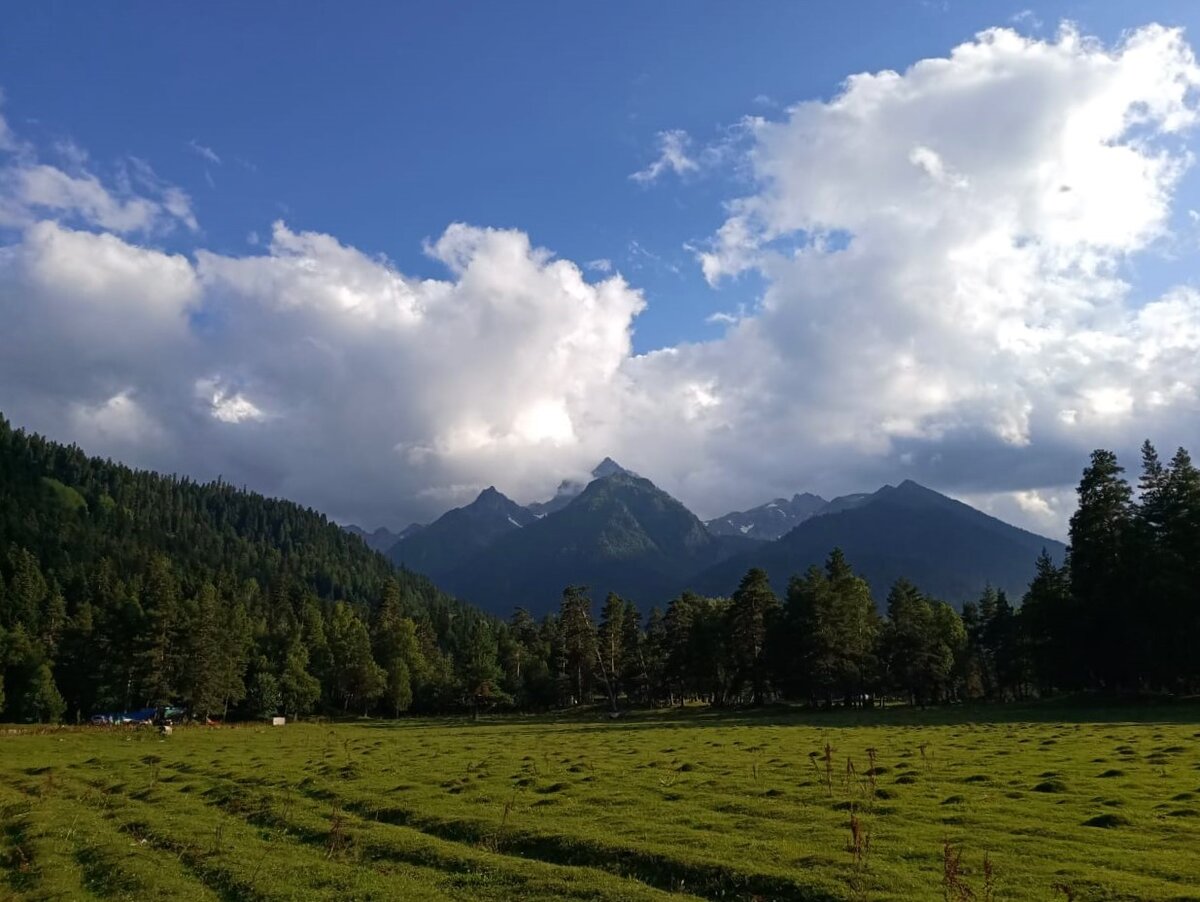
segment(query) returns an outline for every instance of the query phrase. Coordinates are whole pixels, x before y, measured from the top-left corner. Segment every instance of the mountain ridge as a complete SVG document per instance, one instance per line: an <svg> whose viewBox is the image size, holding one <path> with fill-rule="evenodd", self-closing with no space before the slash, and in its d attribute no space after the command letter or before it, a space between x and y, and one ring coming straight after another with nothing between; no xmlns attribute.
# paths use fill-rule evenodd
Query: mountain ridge
<svg viewBox="0 0 1200 902"><path fill-rule="evenodd" d="M396 542L385 554L394 563L425 574L441 573L458 566L474 554L492 544L506 533L523 527L536 520L536 515L499 492L494 486L488 486L468 505L450 510L420 530Z"/></svg>
<svg viewBox="0 0 1200 902"><path fill-rule="evenodd" d="M1044 547L1060 563L1067 549L1061 542L1018 528L909 479L896 486L886 485L867 496L844 496L853 501L844 508L808 519L778 540L718 563L693 577L686 587L717 594L732 592L744 570L757 565L773 576L777 591L785 588L787 578L823 561L833 548L840 548L857 571L867 579L878 604L882 602L895 579L906 578L931 595L958 605L977 596L987 584L1004 590L1015 600L1020 598L1033 574L1036 557Z"/></svg>
<svg viewBox="0 0 1200 902"><path fill-rule="evenodd" d="M781 497L745 511L735 511L705 522L706 527L715 535L740 535L769 542L776 539L804 520L820 514L830 503L820 496L808 492L794 494L791 499Z"/></svg>
<svg viewBox="0 0 1200 902"><path fill-rule="evenodd" d="M700 520L680 502L647 480L622 469L593 480L567 505L506 536L470 560L468 568L431 574L436 582L463 598L477 598L491 610L519 604L541 613L554 608L564 585L587 584L599 595L612 590L644 602L649 596L657 600L688 572L728 554L729 543L711 535Z"/></svg>
<svg viewBox="0 0 1200 902"><path fill-rule="evenodd" d="M426 575L441 587L500 615L519 605L540 613L554 609L565 585L588 584L597 597L614 590L647 609L689 589L709 594L729 594L750 567L767 569L781 593L789 577L823 561L836 546L868 580L877 603L881 604L895 579L906 577L930 594L956 604L971 599L990 584L1019 599L1032 576L1036 557L1044 547L1060 561L1066 552L1062 543L1011 525L911 480L826 500L812 493L799 493L705 523L660 487L605 457L586 486L565 479L551 501L522 506L490 486L468 505L448 511L429 525L397 542L386 554L393 562Z"/></svg>

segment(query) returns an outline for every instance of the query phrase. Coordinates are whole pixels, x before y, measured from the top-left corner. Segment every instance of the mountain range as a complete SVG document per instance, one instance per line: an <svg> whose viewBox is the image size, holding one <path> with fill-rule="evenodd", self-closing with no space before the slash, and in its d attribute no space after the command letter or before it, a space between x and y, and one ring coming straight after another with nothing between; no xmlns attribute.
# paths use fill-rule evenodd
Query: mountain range
<svg viewBox="0 0 1200 902"><path fill-rule="evenodd" d="M840 547L856 571L867 579L878 602L897 579L903 576L934 597L958 603L975 598L989 584L1008 593L1014 601L1021 598L1033 574L1034 562L1044 547L1060 563L1065 553L1065 545L1006 523L907 479L896 487L888 485L871 494L851 496L808 519L776 541L761 544L694 575L689 584L698 592L727 593L748 567L762 567L772 577L777 591L785 591L787 578L823 561L833 547Z"/></svg>
<svg viewBox="0 0 1200 902"><path fill-rule="evenodd" d="M597 599L612 590L648 609L687 589L710 594L730 594L749 567L766 568L779 592L785 591L788 578L824 561L833 547L840 547L856 571L868 579L877 602L882 602L894 581L904 576L935 597L958 604L976 597L989 584L1019 600L1033 574L1035 559L1043 548L1060 561L1066 548L1060 543L1010 525L911 481L829 501L807 492L703 522L683 504L650 482L607 458L593 471L591 483L564 481L550 501L522 506L490 486L469 505L451 510L427 526L405 531L385 553L393 562L429 576L445 590L504 617L519 605L539 614L556 608L565 585L587 585ZM372 543L384 538L378 530L368 536Z"/></svg>
<svg viewBox="0 0 1200 902"><path fill-rule="evenodd" d="M804 521L822 512L829 507L830 503L814 493L795 494L792 499L780 498L746 511L729 513L722 517L707 521L705 525L713 535L731 535L766 541L771 541L781 537Z"/></svg>

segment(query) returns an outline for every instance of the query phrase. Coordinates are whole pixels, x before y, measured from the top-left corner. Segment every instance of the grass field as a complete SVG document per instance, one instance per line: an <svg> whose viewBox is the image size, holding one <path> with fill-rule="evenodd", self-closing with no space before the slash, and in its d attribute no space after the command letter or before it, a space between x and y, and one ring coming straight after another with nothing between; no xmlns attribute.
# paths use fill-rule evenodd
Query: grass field
<svg viewBox="0 0 1200 902"><path fill-rule="evenodd" d="M39 899L838 899L1200 899L1200 709L1171 707L1109 711L1046 708L753 715L657 712L613 722L597 718L404 721L180 729L165 739L150 731L92 728L0 733L0 898Z"/></svg>

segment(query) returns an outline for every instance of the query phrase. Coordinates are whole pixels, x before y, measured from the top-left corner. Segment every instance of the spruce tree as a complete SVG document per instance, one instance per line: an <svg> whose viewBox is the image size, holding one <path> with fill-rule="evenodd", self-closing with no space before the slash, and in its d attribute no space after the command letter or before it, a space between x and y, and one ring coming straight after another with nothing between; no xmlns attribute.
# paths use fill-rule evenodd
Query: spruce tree
<svg viewBox="0 0 1200 902"><path fill-rule="evenodd" d="M1078 507L1070 520L1070 569L1071 591L1081 606L1084 655L1100 685L1110 689L1133 686L1138 680L1138 663L1129 652L1137 650L1140 631L1131 585L1133 530L1131 491L1115 455L1110 451L1098 450L1093 452L1078 487Z"/></svg>
<svg viewBox="0 0 1200 902"><path fill-rule="evenodd" d="M596 633L591 617L591 601L584 586L568 586L563 592L559 617L562 633L565 672L570 684L570 690L573 703L580 704L589 699L593 673L597 659Z"/></svg>
<svg viewBox="0 0 1200 902"><path fill-rule="evenodd" d="M621 680L625 670L626 651L624 644L627 637L626 619L632 615L633 607L616 593L610 592L607 596L601 612L601 617L597 632L598 661L604 680L610 688L611 701L614 707L622 689Z"/></svg>
<svg viewBox="0 0 1200 902"><path fill-rule="evenodd" d="M1047 693L1056 689L1076 690L1084 686L1088 676L1086 668L1081 666L1079 638L1080 615L1070 589L1070 580L1065 568L1058 567L1044 548L1036 561L1034 577L1023 599L1020 614L1020 623L1042 691Z"/></svg>
<svg viewBox="0 0 1200 902"><path fill-rule="evenodd" d="M472 711L473 717L477 718L482 707L507 700L500 686L502 674L497 659L495 638L487 622L481 619L474 619L471 623L457 657L459 679L465 699Z"/></svg>
<svg viewBox="0 0 1200 902"><path fill-rule="evenodd" d="M1200 687L1200 661L1195 653L1195 637L1200 634L1200 473L1185 449L1179 448L1170 460L1165 481L1158 582L1161 613L1155 638L1157 651L1155 658L1160 684L1179 691L1190 691Z"/></svg>
<svg viewBox="0 0 1200 902"><path fill-rule="evenodd" d="M733 665L740 679L750 685L754 705L764 704L768 683L768 673L765 653L768 633L775 625L781 606L771 587L766 572L758 568L753 568L745 574L733 596L729 612L729 638Z"/></svg>
<svg viewBox="0 0 1200 902"><path fill-rule="evenodd" d="M172 703L175 690L177 660L176 635L179 624L179 592L178 583L170 562L164 555L155 555L150 562L140 595L142 622L135 641L142 702L148 706L160 706Z"/></svg>

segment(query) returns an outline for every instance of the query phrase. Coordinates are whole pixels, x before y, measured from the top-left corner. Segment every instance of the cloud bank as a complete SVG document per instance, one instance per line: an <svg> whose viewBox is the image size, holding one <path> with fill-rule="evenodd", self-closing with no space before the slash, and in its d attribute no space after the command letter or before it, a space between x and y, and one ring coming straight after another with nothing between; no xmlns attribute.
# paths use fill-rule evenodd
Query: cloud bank
<svg viewBox="0 0 1200 902"><path fill-rule="evenodd" d="M1130 262L1170 241L1175 190L1189 165L1200 69L1180 32L1150 25L1108 48L1067 28L1047 41L999 28L906 71L853 75L832 100L801 102L768 119L745 120L749 143L730 164L751 175L753 191L729 201L726 222L696 256L712 284L753 271L766 285L759 307L731 316L721 338L634 356L629 339L644 297L618 274L557 258L521 232L453 224L425 248L445 276L420 280L327 235L274 225L268 245L251 256L165 253L152 244L166 229L197 227L186 195L133 164L124 182L46 165L0 121L0 225L13 236L0 252L0 409L17 422L144 465L243 482L372 526L428 518L493 482L522 501L542 496L609 453L709 516L799 489L846 492L912 476L1025 525L1060 535L1083 456L1094 446L1133 447L1145 436L1182 444L1200 439L1200 293L1186 284L1147 298L1137 288ZM687 145L665 141L642 181L680 170Z"/></svg>

